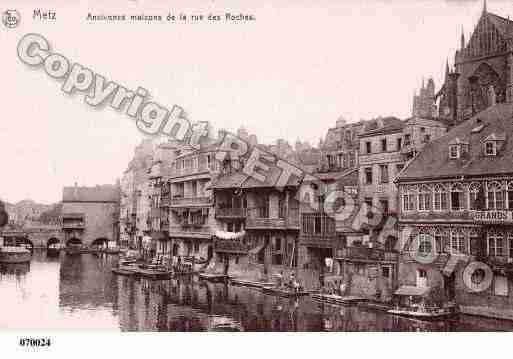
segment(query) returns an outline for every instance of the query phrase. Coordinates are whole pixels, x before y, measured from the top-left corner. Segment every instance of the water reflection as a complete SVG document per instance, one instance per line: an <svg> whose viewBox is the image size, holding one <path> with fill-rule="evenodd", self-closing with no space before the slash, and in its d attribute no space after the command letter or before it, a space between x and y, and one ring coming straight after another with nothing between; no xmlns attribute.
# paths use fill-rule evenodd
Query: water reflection
<svg viewBox="0 0 513 359"><path fill-rule="evenodd" d="M0 265L0 290L3 304L0 308L0 329L108 329L126 331L464 331L487 330L513 330L513 322L463 316L445 322L429 322L407 319L355 307L342 307L315 302L311 298L290 299L271 296L254 289L200 281L195 277L180 277L165 281L152 281L111 275L111 267L118 261L115 256L89 254L73 256L62 254L57 257L48 257L45 252L35 252L31 264Z"/></svg>

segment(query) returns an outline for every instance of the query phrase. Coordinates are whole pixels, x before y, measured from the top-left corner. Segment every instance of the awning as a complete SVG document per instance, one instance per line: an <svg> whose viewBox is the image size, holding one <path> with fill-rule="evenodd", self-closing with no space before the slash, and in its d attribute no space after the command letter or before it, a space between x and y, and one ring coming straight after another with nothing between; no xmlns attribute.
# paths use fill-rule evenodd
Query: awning
<svg viewBox="0 0 513 359"><path fill-rule="evenodd" d="M246 232L245 231L237 232L236 232L216 231L214 235L218 238L226 240L236 240L244 237Z"/></svg>
<svg viewBox="0 0 513 359"><path fill-rule="evenodd" d="M424 296L429 293L429 292L431 288L427 286L426 287L408 286L401 286L395 293L395 295L410 296Z"/></svg>

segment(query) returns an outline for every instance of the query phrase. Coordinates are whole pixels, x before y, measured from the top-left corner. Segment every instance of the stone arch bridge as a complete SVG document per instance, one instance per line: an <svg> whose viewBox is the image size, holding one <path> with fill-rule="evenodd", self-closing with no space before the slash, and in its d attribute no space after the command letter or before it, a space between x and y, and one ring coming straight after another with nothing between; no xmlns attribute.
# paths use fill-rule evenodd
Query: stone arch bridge
<svg viewBox="0 0 513 359"><path fill-rule="evenodd" d="M4 243L8 243L10 241L24 242L29 245L35 248L47 248L50 244L54 244L59 243L64 245L64 236L62 231L58 228L31 228L29 229L3 230L0 231L0 237L4 237Z"/></svg>

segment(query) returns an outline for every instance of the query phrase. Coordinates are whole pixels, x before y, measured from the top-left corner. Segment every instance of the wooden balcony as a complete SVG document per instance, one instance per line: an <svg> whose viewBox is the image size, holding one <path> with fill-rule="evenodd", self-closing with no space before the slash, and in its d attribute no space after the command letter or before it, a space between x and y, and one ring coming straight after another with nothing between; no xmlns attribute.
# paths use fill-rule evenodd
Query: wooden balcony
<svg viewBox="0 0 513 359"><path fill-rule="evenodd" d="M349 261L362 262L396 262L398 259L398 253L386 251L380 249L364 247L347 247L345 248L341 248L336 250L336 258L345 260Z"/></svg>
<svg viewBox="0 0 513 359"><path fill-rule="evenodd" d="M248 212L246 208L218 208L215 210L215 214L216 218L220 218L239 219L246 218Z"/></svg>
<svg viewBox="0 0 513 359"><path fill-rule="evenodd" d="M168 228L169 232L169 236L174 237L194 238L203 239L210 239L212 236L214 231L210 226L200 225L193 225L186 224L179 226L169 226Z"/></svg>
<svg viewBox="0 0 513 359"><path fill-rule="evenodd" d="M211 198L209 197L176 197L171 199L170 204L171 207L181 207L194 206L211 205Z"/></svg>
<svg viewBox="0 0 513 359"><path fill-rule="evenodd" d="M233 253L240 254L247 254L253 247L249 244L244 243L237 240L216 240L214 248L215 252Z"/></svg>
<svg viewBox="0 0 513 359"><path fill-rule="evenodd" d="M266 208L257 208L247 214L246 221L246 229L295 229L299 230L299 209L292 209L287 213L283 210L279 210L279 218L269 218L269 210Z"/></svg>

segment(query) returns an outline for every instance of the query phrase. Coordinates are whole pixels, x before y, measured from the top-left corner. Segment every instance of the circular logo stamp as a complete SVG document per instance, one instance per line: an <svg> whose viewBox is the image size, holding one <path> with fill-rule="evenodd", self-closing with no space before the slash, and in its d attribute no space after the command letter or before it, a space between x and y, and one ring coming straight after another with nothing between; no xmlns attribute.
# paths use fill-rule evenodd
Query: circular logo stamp
<svg viewBox="0 0 513 359"><path fill-rule="evenodd" d="M2 14L2 23L8 28L14 28L18 26L21 20L21 18L20 13L16 10L5 10Z"/></svg>

